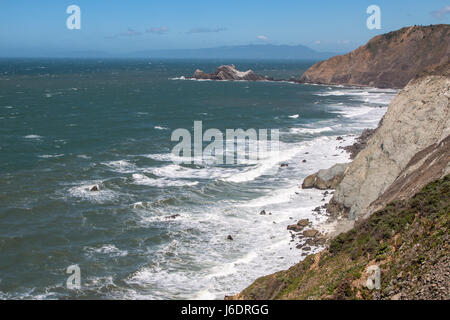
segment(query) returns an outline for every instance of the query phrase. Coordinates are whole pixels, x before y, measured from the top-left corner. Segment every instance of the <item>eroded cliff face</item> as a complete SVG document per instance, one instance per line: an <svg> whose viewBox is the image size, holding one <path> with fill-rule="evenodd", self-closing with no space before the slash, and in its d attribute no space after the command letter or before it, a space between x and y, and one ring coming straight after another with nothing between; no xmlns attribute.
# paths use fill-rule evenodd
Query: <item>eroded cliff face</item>
<svg viewBox="0 0 450 320"><path fill-rule="evenodd" d="M329 84L339 84L369 86L384 88L402 88L421 71L431 66L443 64L450 58L450 25L434 25L425 27L426 26L409 27L375 37L365 45L343 56L337 56L314 65L301 76L300 82L306 83Z"/></svg>
<svg viewBox="0 0 450 320"><path fill-rule="evenodd" d="M341 211L352 219L358 218L369 214L382 207L392 200L403 199L412 196L426 184L443 176L450 172L450 109L449 105L450 93L450 79L449 74L450 64L448 62L433 71L427 72L410 82L398 95L392 102L380 126L368 141L366 148L361 151L347 170L342 181L337 188L330 207Z"/></svg>

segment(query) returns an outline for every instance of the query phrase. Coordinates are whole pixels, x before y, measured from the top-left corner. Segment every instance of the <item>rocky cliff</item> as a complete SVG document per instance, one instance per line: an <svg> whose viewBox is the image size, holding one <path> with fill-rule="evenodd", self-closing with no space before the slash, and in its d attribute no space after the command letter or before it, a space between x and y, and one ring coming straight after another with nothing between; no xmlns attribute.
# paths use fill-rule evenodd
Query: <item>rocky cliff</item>
<svg viewBox="0 0 450 320"><path fill-rule="evenodd" d="M342 210L352 219L368 214L382 207L394 199L406 198L412 196L426 184L445 175L450 172L450 108L449 104L450 94L450 63L448 62L439 67L425 72L410 82L393 100L379 127L369 139L365 148L358 154L353 162L348 168L331 201L332 208Z"/></svg>
<svg viewBox="0 0 450 320"><path fill-rule="evenodd" d="M345 55L334 57L314 65L303 74L300 79L301 83L334 84L369 86L384 88L402 88L421 71L431 66L441 64L449 60L450 54L450 25L433 25L431 26L420 26L408 27L375 37L365 45Z"/></svg>

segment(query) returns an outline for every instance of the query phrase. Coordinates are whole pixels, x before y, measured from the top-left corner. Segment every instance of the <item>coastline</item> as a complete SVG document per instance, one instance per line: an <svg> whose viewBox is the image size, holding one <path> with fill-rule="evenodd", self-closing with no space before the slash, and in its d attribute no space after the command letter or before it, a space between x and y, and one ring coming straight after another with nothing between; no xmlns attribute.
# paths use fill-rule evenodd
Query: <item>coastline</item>
<svg viewBox="0 0 450 320"><path fill-rule="evenodd" d="M328 247L331 240L341 234L348 231L354 227L356 221L334 215L328 211L327 207L334 194L335 190L333 189L320 190L316 188L303 189L301 185L303 179L298 181L298 192L310 192L320 194L322 199L314 203L315 209L311 209L312 213L318 215L325 219L321 221L311 221L298 232L294 232L288 228L285 232L291 235L291 243L296 243L290 250L302 250L301 258L298 262L304 261L308 257L325 251ZM344 163L351 164L363 145L378 128L385 113L377 120L378 125L375 127L368 127L360 129L358 134L328 136L339 143L336 149L345 154L345 158L330 162L325 166L310 171L309 174L315 174L317 170L330 168L335 165ZM385 89L370 87L363 87L368 89L394 91L397 95L400 91L394 88L389 88ZM360 87L337 85L338 86L330 86L337 89L355 89ZM290 221L294 224L306 219L304 216L297 216ZM318 231L313 235L304 236L304 231ZM237 295L225 295L224 300L234 299ZM317 84L317 86L324 86L331 87L328 85ZM222 81L220 80L208 80L211 81ZM294 83L298 85L304 83ZM331 143L329 147L334 147ZM234 81L232 80L223 80L226 81ZM195 81L199 79L191 79Z"/></svg>
<svg viewBox="0 0 450 320"><path fill-rule="evenodd" d="M330 225L329 246L317 254L311 255L289 268L260 278L234 296L227 296L225 300L273 300L284 299L293 300L314 299L337 300L345 299L392 300L429 299L448 299L449 294L448 287L442 285L448 282L448 224L450 168L448 164L449 155L448 97L449 82L448 63L411 80L406 87L397 94L376 129L371 131L364 131L358 145L348 149L355 158L337 183L335 194L329 205L330 213L338 217L344 217L344 224L337 221ZM378 285L374 285L373 270L377 270ZM325 175L319 172L314 179L314 184ZM436 128L434 132L428 128ZM310 180L306 185L311 186Z"/></svg>

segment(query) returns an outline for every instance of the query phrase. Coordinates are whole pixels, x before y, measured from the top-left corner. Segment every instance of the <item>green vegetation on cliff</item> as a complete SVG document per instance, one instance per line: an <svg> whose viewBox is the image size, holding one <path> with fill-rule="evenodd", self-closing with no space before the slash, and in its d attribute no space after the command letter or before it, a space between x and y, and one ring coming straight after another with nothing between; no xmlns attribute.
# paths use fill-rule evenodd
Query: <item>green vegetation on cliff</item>
<svg viewBox="0 0 450 320"><path fill-rule="evenodd" d="M315 255L311 255L288 270L260 278L234 298L239 299L450 299L450 265L449 242L450 194L450 174L442 179L431 183L410 199L392 202L383 209L375 213L365 220L360 222L350 231L332 240L328 249ZM369 290L365 284L370 274L366 270L374 264L381 269L381 289Z"/></svg>

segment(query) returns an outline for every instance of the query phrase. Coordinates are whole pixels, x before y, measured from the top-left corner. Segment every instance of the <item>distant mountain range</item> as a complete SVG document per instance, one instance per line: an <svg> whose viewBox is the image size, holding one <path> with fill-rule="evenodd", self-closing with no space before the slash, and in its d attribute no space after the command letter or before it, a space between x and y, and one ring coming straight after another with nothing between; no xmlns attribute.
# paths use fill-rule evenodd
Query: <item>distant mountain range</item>
<svg viewBox="0 0 450 320"><path fill-rule="evenodd" d="M155 58L165 58L178 59L182 58L195 59L203 59L207 58L212 59L262 59L301 60L305 59L316 60L327 59L337 54L326 52L319 52L303 45L288 46L290 45L273 45L267 44L265 45L253 45L231 46L225 46L212 48L194 49L151 50L131 53L130 57Z"/></svg>
<svg viewBox="0 0 450 320"><path fill-rule="evenodd" d="M75 58L152 58L181 59L245 59L260 60L264 59L281 60L324 60L336 55L335 53L323 52L316 51L306 46L302 45L288 46L290 45L276 45L266 44L263 45L224 46L220 47L196 49L178 49L156 50L150 50L120 54L112 54L101 51L60 51L38 50L10 50L0 53L0 57L36 57Z"/></svg>

